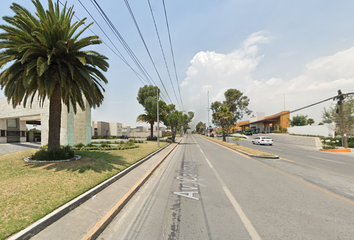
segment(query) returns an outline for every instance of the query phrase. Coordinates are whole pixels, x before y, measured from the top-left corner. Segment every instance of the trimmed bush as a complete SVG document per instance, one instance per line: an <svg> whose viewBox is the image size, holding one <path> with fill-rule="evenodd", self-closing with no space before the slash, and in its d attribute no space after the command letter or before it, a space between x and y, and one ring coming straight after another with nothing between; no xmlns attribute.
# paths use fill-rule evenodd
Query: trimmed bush
<svg viewBox="0 0 354 240"><path fill-rule="evenodd" d="M103 142L100 143L100 147L103 148L110 147L110 144L106 142L101 141Z"/></svg>
<svg viewBox="0 0 354 240"><path fill-rule="evenodd" d="M147 141L157 141L157 137L153 137L149 136L148 138L147 136Z"/></svg>
<svg viewBox="0 0 354 240"><path fill-rule="evenodd" d="M70 146L66 146L62 148L56 148L52 150L41 149L31 156L32 160L41 160L45 161L46 160L61 160L70 159L76 156L73 150L71 150Z"/></svg>
<svg viewBox="0 0 354 240"><path fill-rule="evenodd" d="M75 148L82 149L80 148L84 147L86 146L82 143L81 143L74 145Z"/></svg>

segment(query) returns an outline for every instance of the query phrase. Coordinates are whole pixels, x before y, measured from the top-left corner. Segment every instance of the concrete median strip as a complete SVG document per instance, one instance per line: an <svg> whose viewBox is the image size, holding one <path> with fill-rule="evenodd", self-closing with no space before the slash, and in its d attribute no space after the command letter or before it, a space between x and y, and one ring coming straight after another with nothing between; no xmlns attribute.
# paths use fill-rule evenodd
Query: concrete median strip
<svg viewBox="0 0 354 240"><path fill-rule="evenodd" d="M37 234L47 227L61 218L65 215L96 195L103 190L121 178L158 153L166 148L171 145L166 145L166 146L152 153L138 162L136 163L107 180L88 191L67 203L60 207L54 211L31 225L25 229L11 236L7 240L29 239ZM156 169L161 162L172 152L178 144L175 145L159 162L155 168ZM151 175L153 171L148 174L143 178L147 178L145 180ZM139 189L137 188L133 194ZM141 186L144 182L139 185Z"/></svg>

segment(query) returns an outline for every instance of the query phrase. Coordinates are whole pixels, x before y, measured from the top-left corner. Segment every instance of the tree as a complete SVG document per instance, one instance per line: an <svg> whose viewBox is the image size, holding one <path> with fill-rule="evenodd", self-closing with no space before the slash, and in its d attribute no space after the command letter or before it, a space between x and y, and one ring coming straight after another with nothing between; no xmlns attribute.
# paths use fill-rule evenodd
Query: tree
<svg viewBox="0 0 354 240"><path fill-rule="evenodd" d="M196 128L196 132L198 133L202 133L204 131L206 124L201 122L201 121L197 123Z"/></svg>
<svg viewBox="0 0 354 240"><path fill-rule="evenodd" d="M315 123L314 119L310 118L308 119L307 120L307 124L310 125L314 124Z"/></svg>
<svg viewBox="0 0 354 240"><path fill-rule="evenodd" d="M340 115L339 109L337 104L324 109L322 113L323 122L325 123L329 123L333 122L336 123L336 131L342 134L352 132L354 129L354 98L351 96L347 95L345 99L342 102L342 118Z"/></svg>
<svg viewBox="0 0 354 240"><path fill-rule="evenodd" d="M307 123L307 116L305 115L297 115L293 117L290 121L290 125L293 126L305 126Z"/></svg>
<svg viewBox="0 0 354 240"><path fill-rule="evenodd" d="M226 141L226 135L234 124L236 122L242 118L244 114L248 115L252 112L248 109L249 101L248 96L244 96L242 92L236 89L228 89L224 94L226 99L223 103L216 101L211 104L212 116L212 122L217 126L222 127L223 141Z"/></svg>
<svg viewBox="0 0 354 240"><path fill-rule="evenodd" d="M171 127L172 135L172 142L175 142L176 133L180 128L181 122L183 117L182 112L178 111L175 111L173 112L167 116L167 120L170 127Z"/></svg>
<svg viewBox="0 0 354 240"><path fill-rule="evenodd" d="M194 117L194 112L192 111L187 112L189 113L183 115L184 117L183 116L183 121L182 125L183 127L183 131L185 134L187 130L190 129L189 124L192 120Z"/></svg>
<svg viewBox="0 0 354 240"><path fill-rule="evenodd" d="M47 97L49 101L49 131L48 146L49 150L60 147L60 135L62 102L76 113L77 105L84 110L86 99L90 107L99 107L104 98L103 93L104 89L101 84L108 82L102 72L107 70L109 66L106 57L94 51L83 51L82 49L91 45L96 45L101 43L97 36L89 36L78 39L92 23L77 32L85 23L86 18L72 24L72 19L74 15L73 6L67 9L66 4L60 12L58 1L54 5L52 0L48 0L48 10L44 10L39 0L31 0L37 10L35 16L22 6L14 3L10 7L16 14L12 17L3 16L3 20L10 25L0 25L0 27L4 32L0 34L0 67L2 68L7 64L7 68L0 73L0 85L9 101L15 107L23 102L24 108L28 100L32 103L36 96L42 104Z"/></svg>
<svg viewBox="0 0 354 240"><path fill-rule="evenodd" d="M235 121L234 120L235 118L233 114L226 105L222 105L218 110L214 112L212 116L213 118L213 123L218 126L222 127L223 142L224 141L226 141L226 134L229 133L229 132Z"/></svg>
<svg viewBox="0 0 354 240"><path fill-rule="evenodd" d="M138 116L137 118L137 122L146 122L150 124L151 132L150 136L153 137L153 126L156 121L157 123L157 93L160 92L159 88L155 86L149 85L144 85L146 86L140 88L138 94L137 99L138 101L144 108L145 113ZM164 116L163 109L166 104L161 100L159 100L159 106L161 107L161 111L159 113L159 121L163 121Z"/></svg>

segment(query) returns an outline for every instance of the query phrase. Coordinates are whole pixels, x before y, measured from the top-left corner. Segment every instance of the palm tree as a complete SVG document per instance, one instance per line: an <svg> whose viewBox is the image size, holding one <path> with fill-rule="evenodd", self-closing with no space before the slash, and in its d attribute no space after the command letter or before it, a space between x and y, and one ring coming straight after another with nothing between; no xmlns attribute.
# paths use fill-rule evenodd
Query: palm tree
<svg viewBox="0 0 354 240"><path fill-rule="evenodd" d="M137 118L137 122L145 122L150 124L150 132L151 130L150 135L152 139L153 136L153 126L156 121L157 117L155 114L151 114L151 112L147 112L144 114L140 114Z"/></svg>
<svg viewBox="0 0 354 240"><path fill-rule="evenodd" d="M102 103L104 89L100 82L108 83L102 72L108 69L108 65L106 57L94 51L82 51L84 47L101 43L97 36L90 36L79 39L81 35L92 23L88 25L76 34L76 31L85 24L86 18L72 24L72 18L74 14L73 7L67 9L66 4L60 12L58 0L54 5L52 0L48 0L48 10L44 10L39 0L31 0L36 9L36 17L27 10L14 2L10 7L16 14L12 17L2 17L10 25L0 25L0 27L4 32L0 34L0 67L2 68L7 64L11 64L0 73L0 85L9 101L15 107L23 102L25 108L28 99L31 104L36 96L41 104L47 97L49 101L49 133L48 146L49 150L60 147L60 136L62 101L70 110L71 106L76 114L77 105L84 110L86 100L91 108L98 106Z"/></svg>

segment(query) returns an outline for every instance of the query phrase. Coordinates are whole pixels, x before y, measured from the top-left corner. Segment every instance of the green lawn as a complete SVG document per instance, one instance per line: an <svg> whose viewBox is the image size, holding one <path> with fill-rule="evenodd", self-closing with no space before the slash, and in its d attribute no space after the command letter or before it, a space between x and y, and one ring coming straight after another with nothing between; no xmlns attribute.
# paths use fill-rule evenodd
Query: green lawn
<svg viewBox="0 0 354 240"><path fill-rule="evenodd" d="M10 235L23 229L52 211L62 205L121 171L154 151L158 149L156 142L146 142L148 143L139 144L139 148L124 150L100 151L75 151L75 153L83 157L79 160L71 162L57 163L27 163L22 159L29 156L37 150L31 150L8 154L0 156L0 218L0 239L4 239ZM162 148L167 143L163 142L159 144Z"/></svg>

